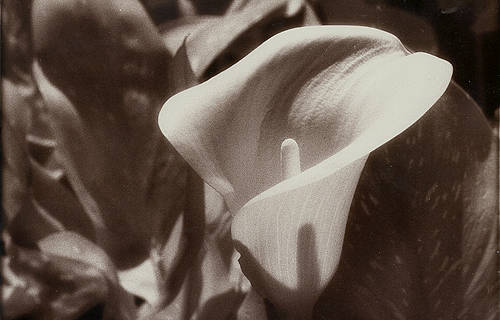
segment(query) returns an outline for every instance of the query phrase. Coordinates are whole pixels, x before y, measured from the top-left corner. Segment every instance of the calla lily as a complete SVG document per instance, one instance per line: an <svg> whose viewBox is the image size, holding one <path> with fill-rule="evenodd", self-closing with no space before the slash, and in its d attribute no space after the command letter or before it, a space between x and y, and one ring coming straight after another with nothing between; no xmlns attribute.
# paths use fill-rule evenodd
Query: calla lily
<svg viewBox="0 0 500 320"><path fill-rule="evenodd" d="M203 179L220 193L235 216L232 226L232 237L241 256L240 263L245 274L260 294L267 298L288 317L310 318L314 304L336 271L339 262L347 219L359 178L369 153L400 134L422 117L443 94L451 78L452 68L446 61L424 53L411 53L391 34L371 28L347 26L323 26L292 29L275 36L228 70L202 84L175 95L164 104L159 116L159 125L164 135ZM294 138L300 150L300 166L305 171L284 181L280 177L280 144L287 138Z"/></svg>

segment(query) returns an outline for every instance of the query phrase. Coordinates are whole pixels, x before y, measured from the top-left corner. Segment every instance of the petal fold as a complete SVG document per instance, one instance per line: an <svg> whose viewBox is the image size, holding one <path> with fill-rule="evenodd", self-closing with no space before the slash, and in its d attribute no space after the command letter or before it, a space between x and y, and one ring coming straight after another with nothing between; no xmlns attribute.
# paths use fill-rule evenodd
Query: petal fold
<svg viewBox="0 0 500 320"><path fill-rule="evenodd" d="M206 82L172 97L164 105L159 117L160 129L179 152L207 183L221 193L231 211L237 212L232 225L232 237L241 256L240 263L245 274L259 293L273 302L280 312L289 317L310 318L315 303L338 267L348 214L361 172L369 153L400 134L418 120L441 96L449 84L453 67L447 62L425 53L409 53L393 35L375 29L350 26L323 26L292 29L273 37L231 68ZM280 183L280 144L287 138L294 138L300 147L302 173Z"/></svg>
<svg viewBox="0 0 500 320"><path fill-rule="evenodd" d="M344 26L316 26L292 29L271 38L241 61L220 75L170 98L165 104L159 116L159 125L166 137L198 173L212 186L223 195L230 208L235 211L253 197L279 182L279 146L284 139L290 137L297 141L303 155L302 168L308 169L333 156L329 168L339 168L363 156L403 131L427 111L446 89L451 76L452 66L445 61L424 53L410 54L394 36L382 31L366 27ZM322 176L322 174L308 174L312 176Z"/></svg>

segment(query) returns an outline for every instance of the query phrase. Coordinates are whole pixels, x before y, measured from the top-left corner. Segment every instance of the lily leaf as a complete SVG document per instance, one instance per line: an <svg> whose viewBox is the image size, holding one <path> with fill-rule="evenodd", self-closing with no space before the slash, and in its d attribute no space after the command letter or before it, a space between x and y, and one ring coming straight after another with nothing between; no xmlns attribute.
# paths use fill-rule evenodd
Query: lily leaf
<svg viewBox="0 0 500 320"><path fill-rule="evenodd" d="M194 259L202 241L203 232L196 233L201 222L197 219L201 213L193 198L199 195L187 188L187 164L163 138L155 122L162 101L168 96L191 85L194 80L184 46L173 59L164 45L160 35L138 1L123 1L35 1L33 7L33 37L36 59L33 68L34 77L46 105L56 143L55 152L69 184L90 222L95 236L84 234L81 230L72 229L93 240L110 258L118 270L121 285L146 301L146 305L166 303L175 297L188 270L189 259ZM176 222L182 214L187 222L178 239L170 236ZM181 243L175 259L162 256L170 247L177 246L177 240ZM41 182L51 182L42 175ZM151 272L143 273L144 267Z"/></svg>
<svg viewBox="0 0 500 320"><path fill-rule="evenodd" d="M168 91L168 64L171 58L156 29L138 1L88 1L84 4L79 1L35 1L33 5L33 37L36 59L33 69L37 85L46 103L57 145L55 152L80 202L91 219L96 232L97 241L112 258L119 268L130 267L143 261L149 254L150 239L156 215L164 216L167 204L148 199L153 183L153 172L158 165L156 156L165 148L165 143L159 139L159 131L152 125L157 114L160 102ZM151 209L151 203L160 206Z"/></svg>
<svg viewBox="0 0 500 320"><path fill-rule="evenodd" d="M30 156L29 159L29 172L30 178L29 185L26 186L26 192L30 195L24 202L22 210L9 222L8 227L9 234L17 244L29 247L35 246L36 242L52 233L65 230L71 230L77 232L86 237L93 240L95 239L95 231L90 220L70 188L67 185L63 170L59 168L51 169L41 164L37 160ZM53 146L44 146L50 150ZM42 154L45 151L37 151Z"/></svg>
<svg viewBox="0 0 500 320"><path fill-rule="evenodd" d="M324 26L292 29L275 36L228 70L202 84L178 94L167 101L160 113L159 124L164 135L205 181L221 193L231 211L236 213L232 226L232 235L241 257L242 269L259 293L271 300L280 311L292 316L310 317L315 302L334 274L339 262L343 238L351 201L368 154L405 130L419 119L442 95L449 83L452 67L445 61L424 53L410 53L394 36L376 29L350 26ZM302 173L280 183L280 143L287 138L295 138L300 148Z"/></svg>
<svg viewBox="0 0 500 320"><path fill-rule="evenodd" d="M39 206L41 211L46 210L50 215L61 227L60 231L65 230L74 231L91 240L95 240L95 231L88 216L72 191L67 185L67 181L65 176L63 170L59 168L51 170L43 166L34 159L30 157L30 169L32 176L31 185L31 189L35 206Z"/></svg>
<svg viewBox="0 0 500 320"><path fill-rule="evenodd" d="M176 52L186 38L186 50L195 75L198 79L202 79L203 74L216 58L236 40L249 30L278 16L281 17L295 15L302 10L306 10L307 23L315 21L309 7L300 0L298 4L293 12L288 13L288 8L298 1L285 0L273 1L267 1L255 0L222 16L190 16L163 24L160 28L164 41L171 52Z"/></svg>
<svg viewBox="0 0 500 320"><path fill-rule="evenodd" d="M28 186L28 169L29 165L28 156L28 152L25 141L29 128L29 116L31 99L30 88L16 83L7 79L2 79L2 151L3 162L2 171L2 183L3 187L2 198L2 203L4 211L4 221L7 224L23 211L23 206L26 202L28 197L27 184Z"/></svg>
<svg viewBox="0 0 500 320"><path fill-rule="evenodd" d="M116 286L113 275L114 270L101 268L103 260L95 250L95 246L81 237L74 238L68 234L62 233L53 235L40 241L42 250L34 250L18 246L8 241L8 235L3 239L7 239L6 249L9 256L2 260L5 281L2 284L2 314L8 319L28 318L39 319L43 318L58 319L77 319L89 317L107 319L132 319L135 307L131 303L131 296L122 296L120 288ZM77 250L76 254L67 253L72 250Z"/></svg>
<svg viewBox="0 0 500 320"><path fill-rule="evenodd" d="M333 2L329 1L318 0L316 3L316 9L322 13L322 20L323 24L353 24L367 26L377 28L391 33L395 35L408 47L415 51L423 51L434 54L438 52L438 37L432 25L423 17L398 8L387 2L364 0L341 0Z"/></svg>
<svg viewBox="0 0 500 320"><path fill-rule="evenodd" d="M195 75L192 69L187 52L186 45L186 38L173 57L170 65L169 72L169 78L170 82L169 86L172 90L170 96L178 92L197 84L197 80Z"/></svg>
<svg viewBox="0 0 500 320"><path fill-rule="evenodd" d="M113 263L104 251L93 243L76 233L64 231L64 232L55 233L41 240L39 244L41 251L52 256L61 257L74 260L86 264L91 265L104 275L109 283L110 289L108 293L109 297L106 299L107 307L104 318L113 318L117 316L124 319L133 319L135 312L135 308L132 297L120 286L116 269Z"/></svg>
<svg viewBox="0 0 500 320"><path fill-rule="evenodd" d="M498 226L498 142L476 103L453 82L437 103L411 128L371 154L362 173L350 210L341 262L335 276L321 296L315 308L315 318L344 319L370 318L375 319L413 318L432 318L493 319L498 316L499 284L497 280L497 242Z"/></svg>
<svg viewBox="0 0 500 320"><path fill-rule="evenodd" d="M32 188L38 175L32 172L31 163L31 157L35 154L27 142L34 128L35 108L35 96L32 84L25 82L15 82L8 79L2 79L3 128L2 132L3 150L3 163L2 172L3 192L2 203L4 210L4 224L14 242L19 245L34 246L37 240L58 229L46 215L40 215L37 204L33 200ZM51 141L43 139L44 143Z"/></svg>
<svg viewBox="0 0 500 320"><path fill-rule="evenodd" d="M183 266L189 271L179 293L171 303L158 310L146 319L225 319L236 313L248 288L248 282L243 275L235 257L235 252L230 240L230 224L231 218L228 212L221 212L216 225L209 225L203 238L203 244L190 266Z"/></svg>

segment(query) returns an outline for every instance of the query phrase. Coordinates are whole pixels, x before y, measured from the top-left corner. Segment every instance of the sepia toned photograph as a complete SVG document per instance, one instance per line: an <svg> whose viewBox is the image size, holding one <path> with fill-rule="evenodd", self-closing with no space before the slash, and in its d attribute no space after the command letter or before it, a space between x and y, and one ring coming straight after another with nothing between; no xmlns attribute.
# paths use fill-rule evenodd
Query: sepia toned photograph
<svg viewBox="0 0 500 320"><path fill-rule="evenodd" d="M496 320L500 318L499 161L500 57L499 0L1 0L1 93L2 179L0 319L11 320L463 320Z"/></svg>

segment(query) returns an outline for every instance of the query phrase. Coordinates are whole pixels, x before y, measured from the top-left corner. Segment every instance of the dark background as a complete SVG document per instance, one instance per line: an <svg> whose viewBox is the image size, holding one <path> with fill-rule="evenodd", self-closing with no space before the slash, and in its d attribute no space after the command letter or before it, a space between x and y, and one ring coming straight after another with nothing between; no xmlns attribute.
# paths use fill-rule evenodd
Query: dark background
<svg viewBox="0 0 500 320"><path fill-rule="evenodd" d="M361 24L387 29L400 37L405 44L417 42L417 49L437 50L437 52L431 52L451 62L454 67L454 80L462 86L479 104L488 118L492 119L500 104L500 56L498 19L499 21L498 0L355 0L315 0L310 2L322 23L327 24ZM159 23L176 18L183 13L175 1L143 0L155 22ZM198 14L222 14L231 3L227 0L188 0L196 9ZM416 25L405 19L410 14L426 24L431 29L416 36L412 29ZM430 40L435 40L437 48L428 47ZM408 33L409 38L405 42L404 32Z"/></svg>
<svg viewBox="0 0 500 320"><path fill-rule="evenodd" d="M479 104L488 118L494 119L494 114L500 104L500 86L499 9L498 0L335 0L309 0L322 24L356 24L372 26L384 29L395 34L412 49L426 51L439 56L451 62L454 67L454 80L462 86ZM31 0L3 0L2 5L2 71L5 76L19 76L19 71L28 72L31 59L29 33ZM188 3L195 11L196 15L222 15L231 4L232 0L141 0L156 23L160 24L182 17L185 13L178 3Z"/></svg>

